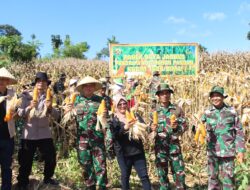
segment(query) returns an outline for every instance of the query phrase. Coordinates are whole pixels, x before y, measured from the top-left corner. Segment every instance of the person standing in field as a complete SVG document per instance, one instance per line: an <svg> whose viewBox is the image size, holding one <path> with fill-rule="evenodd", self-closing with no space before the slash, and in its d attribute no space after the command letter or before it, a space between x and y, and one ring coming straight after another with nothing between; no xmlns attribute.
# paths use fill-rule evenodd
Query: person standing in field
<svg viewBox="0 0 250 190"><path fill-rule="evenodd" d="M0 71L0 111L1 109L0 116L0 154L1 176L2 181L1 186L1 190L11 190L12 184L12 171L11 167L12 163L12 157L14 150L14 144L15 126L15 122L12 116L8 122L6 119L6 114L9 107L10 101L10 99L14 97L15 95L15 91L6 87L9 85L16 84L17 82L14 76L11 75L5 68L1 68ZM13 109L10 114L13 116L15 112Z"/></svg>
<svg viewBox="0 0 250 190"><path fill-rule="evenodd" d="M157 90L158 85L161 83L160 72L158 71L154 71L153 74L153 76L150 81L149 86L149 92L151 100L151 108L154 109L156 108L157 101L155 95L155 94Z"/></svg>
<svg viewBox="0 0 250 190"><path fill-rule="evenodd" d="M223 190L230 190L235 189L234 168L234 161L236 157L241 164L244 158L245 146L244 135L241 123L238 115L235 109L229 106L224 103L224 99L228 96L224 94L224 88L219 86L214 86L211 90L209 94L209 98L211 106L205 110L205 112L202 116L202 121L206 126L206 133L208 164L208 190L218 190L223 188ZM222 181L220 183L219 176L219 172Z"/></svg>
<svg viewBox="0 0 250 190"><path fill-rule="evenodd" d="M105 135L105 130L96 130L97 118L97 111L100 104L103 98L94 94L94 93L102 88L102 84L97 80L89 76L87 76L80 81L75 89L81 93L76 98L74 105L70 104L69 103L65 111L66 113L74 108L76 111L77 133L77 150L78 154L79 162L83 168L83 176L86 189L91 190L95 190L97 185L101 190L106 189L107 181L106 158L104 139ZM106 127L105 125L101 127Z"/></svg>
<svg viewBox="0 0 250 190"><path fill-rule="evenodd" d="M115 111L114 116L110 122L110 127L112 128L114 139L114 146L115 152L117 159L121 172L121 180L122 190L130 190L129 180L131 172L133 165L141 181L142 185L142 189L146 190L150 190L151 186L149 178L147 171L146 159L143 144L141 140L129 139L129 135L128 130L136 121L129 122L126 117L126 112L129 108L127 99L120 95L115 102Z"/></svg>
<svg viewBox="0 0 250 190"><path fill-rule="evenodd" d="M186 189L185 180L184 164L181 150L181 146L179 141L179 137L187 130L187 123L185 118L184 113L181 108L174 104L170 102L171 95L173 91L167 83L162 83L157 87L156 94L159 99L159 104L154 111L157 112L158 118L157 123L151 123L151 130L156 132L155 143L155 151L156 159L155 161L160 183L160 190L167 190L171 189L170 184L168 177L168 169L169 167L168 162L170 165L173 176L174 182L175 180L176 189L181 190Z"/></svg>
<svg viewBox="0 0 250 190"><path fill-rule="evenodd" d="M59 113L56 109L52 107L52 100L46 99L46 92L51 82L48 78L47 73L43 72L36 73L35 82L34 81L35 86L33 94L28 92L23 92L22 97L22 104L20 108L18 108L18 115L25 120L24 127L22 132L21 143L20 148L18 153L19 169L19 173L17 177L18 182L17 186L19 190L24 190L28 189L29 180L29 176L31 172L32 168L33 159L37 148L40 150L41 155L45 162L44 171L44 178L43 180L44 184L58 185L58 182L52 178L56 165L56 153L49 125L49 118L51 115L54 119L58 119ZM43 112L44 109L47 109L45 115L35 115L31 117L31 110L35 110L39 113Z"/></svg>

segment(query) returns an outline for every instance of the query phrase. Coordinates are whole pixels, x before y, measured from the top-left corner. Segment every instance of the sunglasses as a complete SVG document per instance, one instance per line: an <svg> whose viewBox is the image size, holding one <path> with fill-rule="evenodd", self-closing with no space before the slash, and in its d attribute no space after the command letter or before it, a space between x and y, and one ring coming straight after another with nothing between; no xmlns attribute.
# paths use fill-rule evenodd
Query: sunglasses
<svg viewBox="0 0 250 190"><path fill-rule="evenodd" d="M123 106L121 105L126 106L127 106L127 103L119 103L118 106Z"/></svg>

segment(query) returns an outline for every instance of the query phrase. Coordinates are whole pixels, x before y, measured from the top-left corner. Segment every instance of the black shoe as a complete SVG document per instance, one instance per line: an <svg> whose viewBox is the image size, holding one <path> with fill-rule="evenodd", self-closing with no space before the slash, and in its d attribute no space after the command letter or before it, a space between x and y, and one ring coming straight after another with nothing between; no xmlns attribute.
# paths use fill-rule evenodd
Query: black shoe
<svg viewBox="0 0 250 190"><path fill-rule="evenodd" d="M44 184L55 185L55 186L59 185L59 182L56 180L49 178L50 179L45 179L43 180Z"/></svg>

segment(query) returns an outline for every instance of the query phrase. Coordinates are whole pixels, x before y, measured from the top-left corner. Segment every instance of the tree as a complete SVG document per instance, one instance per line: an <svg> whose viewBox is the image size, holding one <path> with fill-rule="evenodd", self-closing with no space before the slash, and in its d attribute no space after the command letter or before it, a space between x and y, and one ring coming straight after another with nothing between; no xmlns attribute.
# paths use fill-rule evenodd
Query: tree
<svg viewBox="0 0 250 190"><path fill-rule="evenodd" d="M21 36L21 33L14 27L10 25L6 24L7 25L0 25L0 36L15 36L13 35Z"/></svg>
<svg viewBox="0 0 250 190"><path fill-rule="evenodd" d="M250 40L250 30L247 35L247 39Z"/></svg>
<svg viewBox="0 0 250 190"><path fill-rule="evenodd" d="M51 35L51 39L52 43L53 51L54 52L53 57L60 57L60 47L63 43L61 39L60 35Z"/></svg>
<svg viewBox="0 0 250 190"><path fill-rule="evenodd" d="M87 43L88 42L81 42L77 44L75 44L75 45L71 43L70 36L68 35L66 35L64 42L64 47L62 51L63 58L64 57L72 57L82 59L86 59L86 56L83 54L88 51L90 47Z"/></svg>
<svg viewBox="0 0 250 190"><path fill-rule="evenodd" d="M208 53L207 48L204 46L200 44L199 45L198 50L199 48L199 53Z"/></svg>
<svg viewBox="0 0 250 190"><path fill-rule="evenodd" d="M109 44L119 44L119 43L116 38L117 37L113 36L112 37L107 39L107 42L106 47L105 47L99 51L96 55L96 59L104 59L109 57Z"/></svg>

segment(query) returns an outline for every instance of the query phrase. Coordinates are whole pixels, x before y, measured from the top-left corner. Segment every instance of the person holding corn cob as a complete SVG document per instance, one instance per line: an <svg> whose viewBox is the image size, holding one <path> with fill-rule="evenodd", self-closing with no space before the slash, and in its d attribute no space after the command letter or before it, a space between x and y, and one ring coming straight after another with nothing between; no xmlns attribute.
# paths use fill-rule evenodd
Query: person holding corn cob
<svg viewBox="0 0 250 190"><path fill-rule="evenodd" d="M114 140L114 146L115 152L117 159L121 172L121 180L122 190L129 190L130 188L129 183L129 179L133 165L142 183L142 188L145 190L150 190L151 186L148 175L147 171L146 160L142 140L135 140L129 137L129 129L136 123L136 119L133 113L128 111L128 106L129 108L128 102L125 97L120 95L116 97L115 104L115 111L114 116L110 123L113 132Z"/></svg>
<svg viewBox="0 0 250 190"><path fill-rule="evenodd" d="M22 132L21 143L20 148L18 153L19 169L19 173L17 177L18 182L17 186L19 190L24 190L28 188L29 180L29 176L31 172L32 168L33 158L37 148L38 148L45 162L44 171L44 178L43 183L53 185L58 185L58 182L52 178L56 165L56 155L55 148L53 142L52 136L49 125L49 118L51 115L54 119L58 119L59 115L58 111L52 107L52 95L49 86L51 82L45 72L37 72L36 75L34 85L35 83L33 94L28 92L23 92L22 97L22 104L18 110L18 115L23 118L25 122L24 127Z"/></svg>
<svg viewBox="0 0 250 190"><path fill-rule="evenodd" d="M155 159L157 171L159 177L160 183L160 190L166 190L170 189L170 183L168 179L168 162L170 162L170 166L172 171L174 182L175 180L176 189L181 190L186 189L185 180L184 165L179 138L187 129L187 123L185 118L184 113L181 108L174 104L170 102L171 95L173 91L168 84L164 83L160 83L157 88L156 95L158 96L159 104L156 108L152 113L151 118L152 120L151 129L155 134L155 148L156 161Z"/></svg>
<svg viewBox="0 0 250 190"><path fill-rule="evenodd" d="M14 150L14 142L15 128L15 124L14 117L16 110L15 106L11 106L11 99L13 99L16 95L14 90L7 88L8 85L16 84L17 82L14 76L9 73L5 68L1 68L0 71L0 111L1 109L0 116L0 154L1 176L2 181L1 186L1 190L11 190L12 184L12 171L11 167L12 163L12 157Z"/></svg>
<svg viewBox="0 0 250 190"><path fill-rule="evenodd" d="M208 161L208 190L214 190L221 189L228 190L235 189L234 168L234 163L235 157L242 164L244 157L244 152L246 152L243 129L238 114L234 108L225 104L224 100L227 96L224 92L224 88L219 86L214 86L209 93L209 98L211 106L207 108L202 116L201 121L205 124L206 130L207 151ZM219 179L219 174L220 172L221 182Z"/></svg>
<svg viewBox="0 0 250 190"><path fill-rule="evenodd" d="M79 162L83 168L83 176L86 189L91 190L95 190L97 185L101 190L106 189L107 181L106 158L104 138L106 133L110 132L106 130L107 126L104 125L106 118L107 111L105 105L105 103L100 96L95 95L94 93L102 88L102 86L100 82L92 77L88 76L79 81L79 82L75 89L80 92L80 95L76 97L74 104L68 104L65 110L66 113L70 111L75 110L76 114L77 132L77 150L78 154ZM102 121L100 125L98 122L98 117L100 117Z"/></svg>

